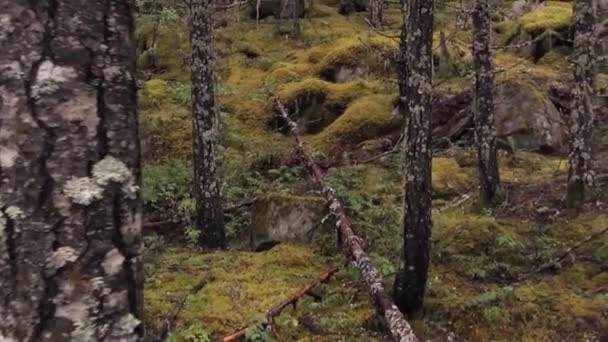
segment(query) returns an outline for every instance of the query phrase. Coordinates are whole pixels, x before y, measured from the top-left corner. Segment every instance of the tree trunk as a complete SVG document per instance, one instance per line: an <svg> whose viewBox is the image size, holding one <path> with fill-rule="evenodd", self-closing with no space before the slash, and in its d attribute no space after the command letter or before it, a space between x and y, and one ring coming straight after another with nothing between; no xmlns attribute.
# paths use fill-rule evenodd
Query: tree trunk
<svg viewBox="0 0 608 342"><path fill-rule="evenodd" d="M293 2L293 8L292 19L293 19L292 26L292 35L293 37L297 37L299 36L301 32L301 28L299 18L299 5L300 0L292 0Z"/></svg>
<svg viewBox="0 0 608 342"><path fill-rule="evenodd" d="M136 106L135 62L133 34L132 2L124 0L104 1L99 0L81 1L70 0L30 1L0 0L0 141L0 341L140 341L143 334L142 324L141 215L138 186L140 172Z"/></svg>
<svg viewBox="0 0 608 342"><path fill-rule="evenodd" d="M218 174L216 162L217 146L220 136L215 87L216 79L214 65L212 9L211 0L194 0L191 4L191 12L192 84L193 146L194 178L194 185L196 201L196 225L200 232L200 244L209 248L224 248L226 244L220 182L218 178Z"/></svg>
<svg viewBox="0 0 608 342"><path fill-rule="evenodd" d="M591 147L593 119L592 98L594 94L593 85L593 79L596 41L594 35L595 18L593 13L592 0L577 0L573 2L574 8L574 30L575 34L574 45L573 71L574 75L573 100L570 121L570 133L571 137L569 163L570 164L566 200L568 207L579 207L583 204L585 197L585 186L593 186L594 180L592 165L592 151Z"/></svg>
<svg viewBox="0 0 608 342"><path fill-rule="evenodd" d="M434 6L432 0L408 0L404 22L404 31L400 44L401 56L405 58L405 68L398 70L400 89L401 107L407 122L404 134L406 138L405 191L404 244L398 272L395 279L393 297L399 309L411 318L418 318L422 312L430 256L431 214L431 113L432 91L432 41L434 16L433 12Z"/></svg>
<svg viewBox="0 0 608 342"><path fill-rule="evenodd" d="M491 25L489 0L476 0L473 15L473 54L475 74L475 105L474 114L476 143L478 152L478 165L480 188L480 196L483 203L488 206L492 204L495 199L500 184L497 160L496 135L496 130L494 122L494 101L493 97L494 79L494 73L490 49Z"/></svg>
<svg viewBox="0 0 608 342"><path fill-rule="evenodd" d="M373 27L378 28L382 26L383 18L383 4L382 0L370 0L370 23L371 23Z"/></svg>

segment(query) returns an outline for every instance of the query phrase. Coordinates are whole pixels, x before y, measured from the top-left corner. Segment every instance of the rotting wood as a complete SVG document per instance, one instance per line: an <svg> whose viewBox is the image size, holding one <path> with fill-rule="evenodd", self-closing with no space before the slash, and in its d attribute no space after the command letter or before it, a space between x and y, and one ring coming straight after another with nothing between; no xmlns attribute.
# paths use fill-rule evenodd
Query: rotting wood
<svg viewBox="0 0 608 342"><path fill-rule="evenodd" d="M321 188L322 192L329 203L330 210L336 219L336 227L343 245L348 249L347 253L352 257L354 266L358 269L361 275L368 285L376 309L383 318L392 336L396 341L405 342L411 342L418 341L411 327L385 290L382 278L379 272L371 262L364 250L363 240L353 232L351 222L344 208L336 196L335 191L324 182L324 173L311 157L304 142L300 138L298 127L290 118L279 98L275 95L275 103L280 115L287 124L297 143L297 151L304 160L315 182Z"/></svg>
<svg viewBox="0 0 608 342"><path fill-rule="evenodd" d="M316 298L315 295L310 292L317 286L322 283L326 283L332 276L340 270L340 267L334 266L319 276L317 280L306 284L288 298L283 301L269 310L268 310L265 321L261 324L266 327L270 327L271 330L274 325L274 320L287 306L292 305L295 307L298 300L306 295L310 295ZM230 335L226 336L221 340L224 342L232 342L237 341L252 327L248 326Z"/></svg>
<svg viewBox="0 0 608 342"><path fill-rule="evenodd" d="M189 297L196 294L201 291L203 287L214 280L214 276L207 276L194 285L184 297L179 301L175 305L171 311L166 317L163 324L157 333L151 335L151 337L146 341L151 342L160 342L164 341L167 337L173 326L179 314L183 309L186 304Z"/></svg>

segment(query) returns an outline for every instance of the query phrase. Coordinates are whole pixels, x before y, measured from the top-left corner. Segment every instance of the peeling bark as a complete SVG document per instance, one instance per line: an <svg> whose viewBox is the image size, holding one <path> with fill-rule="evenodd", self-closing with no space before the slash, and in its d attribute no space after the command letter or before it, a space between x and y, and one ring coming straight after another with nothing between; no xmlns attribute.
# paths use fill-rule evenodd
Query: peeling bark
<svg viewBox="0 0 608 342"><path fill-rule="evenodd" d="M498 191L500 182L497 159L497 151L496 130L494 121L494 100L493 96L494 80L494 71L491 57L490 46L491 28L490 5L488 0L476 0L473 12L473 54L475 74L475 104L474 114L476 142L478 153L478 164L480 188L480 197L483 203L488 206L492 204Z"/></svg>
<svg viewBox="0 0 608 342"><path fill-rule="evenodd" d="M324 173L311 157L305 144L301 139L298 127L290 118L285 108L279 99L275 98L276 105L280 114L287 124L296 141L297 151L305 163L315 182L322 192L329 204L330 213L335 217L338 236L347 249L347 253L352 257L353 263L368 286L377 312L384 320L393 338L400 342L414 342L418 341L409 324L385 290L382 277L365 252L362 239L353 232L351 222L344 208L336 196L335 191L324 182Z"/></svg>
<svg viewBox="0 0 608 342"><path fill-rule="evenodd" d="M122 0L92 0L87 2L71 0L29 1L0 0L0 122L0 341L140 341L142 336L141 211L137 187L140 172L136 108L135 61L133 35L132 2Z"/></svg>
<svg viewBox="0 0 608 342"><path fill-rule="evenodd" d="M571 207L579 207L584 203L586 187L592 186L594 182L594 176L592 164L592 130L594 120L592 99L594 95L593 85L596 39L594 32L595 18L592 4L592 0L577 0L573 1L574 10L573 19L575 32L573 66L574 82L572 103L569 121L570 131L570 137L569 172L566 203Z"/></svg>
<svg viewBox="0 0 608 342"><path fill-rule="evenodd" d="M212 6L211 0L196 0L191 3L191 17L192 75L192 96L194 183L197 211L196 224L201 233L200 238L201 245L210 248L225 248L226 244L221 192L221 185L219 180L216 160L218 139L220 138L219 119L216 102L216 91L215 58L213 48L213 33Z"/></svg>
<svg viewBox="0 0 608 342"><path fill-rule="evenodd" d="M400 46L401 67L397 70L400 88L401 108L406 118L405 137L406 146L405 177L404 239L403 252L393 288L393 298L400 310L410 318L418 318L422 311L430 259L431 211L431 160L432 156L431 145L432 63L432 44L434 13L434 0L407 0Z"/></svg>

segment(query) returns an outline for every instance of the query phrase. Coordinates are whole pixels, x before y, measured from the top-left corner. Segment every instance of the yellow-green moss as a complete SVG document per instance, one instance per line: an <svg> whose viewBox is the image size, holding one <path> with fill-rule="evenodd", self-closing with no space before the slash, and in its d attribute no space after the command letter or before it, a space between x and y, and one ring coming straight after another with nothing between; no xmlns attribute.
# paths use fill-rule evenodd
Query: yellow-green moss
<svg viewBox="0 0 608 342"><path fill-rule="evenodd" d="M538 154L520 151L513 156L499 159L499 169L501 180L508 182L522 182L531 183L546 179L567 172L568 166L567 161L562 159L548 157Z"/></svg>
<svg viewBox="0 0 608 342"><path fill-rule="evenodd" d="M568 2L552 1L545 1L542 7L521 17L519 21L522 27L526 32L533 33L538 33L547 30L562 30L567 28L571 22L573 12L572 3Z"/></svg>
<svg viewBox="0 0 608 342"><path fill-rule="evenodd" d="M459 166L455 159L451 158L433 158L432 165L432 182L433 192L435 197L442 197L460 194L464 192L473 185L473 179L472 174Z"/></svg>
<svg viewBox="0 0 608 342"><path fill-rule="evenodd" d="M569 64L565 56L560 53L556 51L548 51L538 62L537 64L547 66L556 70L567 71Z"/></svg>
<svg viewBox="0 0 608 342"><path fill-rule="evenodd" d="M266 76L266 80L279 84L289 83L290 82L302 80L303 78L312 74L313 68L311 65L303 63L285 63L281 62L276 64L271 68L270 73Z"/></svg>
<svg viewBox="0 0 608 342"><path fill-rule="evenodd" d="M338 147L344 147L347 145L352 145L377 136L381 133L397 127L402 120L398 115L393 114L393 109L394 97L387 95L372 95L363 97L356 101L337 119L320 133L312 137L310 141L313 148L318 151L327 152L331 151Z"/></svg>
<svg viewBox="0 0 608 342"><path fill-rule="evenodd" d="M376 82L366 81L356 81L344 83L333 83L314 78L309 78L299 82L291 83L287 84L279 89L278 95L287 106L291 106L295 102L305 103L309 99L313 98L317 101L322 103L329 108L343 109L356 99L376 91L380 88Z"/></svg>
<svg viewBox="0 0 608 342"><path fill-rule="evenodd" d="M333 71L342 66L356 67L358 66L366 68L372 71L392 70L390 65L385 65L386 58L377 55L383 53L390 55L397 46L397 41L386 37L354 36L356 37L347 38L340 40L332 44L333 47L318 64L319 74L326 74Z"/></svg>

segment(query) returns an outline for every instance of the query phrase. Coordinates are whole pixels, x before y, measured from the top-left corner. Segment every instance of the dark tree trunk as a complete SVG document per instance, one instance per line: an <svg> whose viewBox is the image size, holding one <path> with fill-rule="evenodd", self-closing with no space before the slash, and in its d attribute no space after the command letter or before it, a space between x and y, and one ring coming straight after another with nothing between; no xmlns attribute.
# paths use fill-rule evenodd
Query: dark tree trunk
<svg viewBox="0 0 608 342"><path fill-rule="evenodd" d="M370 22L372 26L377 28L382 26L383 20L383 4L382 0L370 0Z"/></svg>
<svg viewBox="0 0 608 342"><path fill-rule="evenodd" d="M398 70L402 109L406 118L405 138L406 143L404 243L402 257L394 285L394 299L399 309L411 318L418 318L422 312L430 256L431 214L431 113L432 91L432 44L434 11L433 0L408 0L404 22L405 34L401 34L400 55L405 67Z"/></svg>
<svg viewBox="0 0 608 342"><path fill-rule="evenodd" d="M592 151L591 147L593 119L592 99L594 95L593 82L596 41L594 35L595 18L593 13L592 0L577 0L573 2L574 8L574 29L575 33L573 66L574 80L572 110L569 124L571 141L570 146L569 165L570 163L567 192L567 204L571 207L579 207L584 203L586 186L592 186L594 182L592 166Z"/></svg>
<svg viewBox="0 0 608 342"><path fill-rule="evenodd" d="M136 107L135 61L133 34L132 1L77 0L29 1L0 0L0 135L0 341L141 341L142 335L141 209L137 186L140 173Z"/></svg>
<svg viewBox="0 0 608 342"><path fill-rule="evenodd" d="M300 35L301 31L299 16L300 8L299 10L300 3L299 5L300 0L292 0L293 2L292 24L292 35L293 37L297 37Z"/></svg>
<svg viewBox="0 0 608 342"><path fill-rule="evenodd" d="M196 225L200 232L200 241L203 246L210 248L224 248L226 244L220 182L218 178L216 159L218 141L220 137L219 120L216 103L213 39L212 7L211 0L194 0L191 4L191 20L192 72L193 157L194 167L194 185L196 200Z"/></svg>
<svg viewBox="0 0 608 342"><path fill-rule="evenodd" d="M491 25L489 0L476 0L473 15L473 54L475 74L475 106L474 110L475 132L478 155L478 166L480 186L480 196L484 205L491 205L495 199L500 184L497 160L497 151L496 130L494 122L494 101L493 97L494 73L491 57L490 46Z"/></svg>

